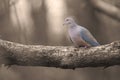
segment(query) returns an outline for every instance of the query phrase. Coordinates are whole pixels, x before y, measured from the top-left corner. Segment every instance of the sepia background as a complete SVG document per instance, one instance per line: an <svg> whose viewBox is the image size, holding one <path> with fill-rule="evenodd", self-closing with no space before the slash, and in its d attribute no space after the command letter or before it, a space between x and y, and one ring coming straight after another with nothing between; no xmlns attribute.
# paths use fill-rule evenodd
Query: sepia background
<svg viewBox="0 0 120 80"><path fill-rule="evenodd" d="M53 45L60 46L70 46L72 45L70 41L68 40L67 35L67 26L63 26L64 19L69 16L75 17L74 18L78 24L85 27L90 30L90 31L95 37L101 45L107 44L112 42L113 41L120 40L120 20L114 18L109 15L105 14L104 12L100 11L93 7L89 0L0 0L0 38L4 40L7 40L24 44L41 45L48 45L55 46ZM8 69L4 68L6 67L1 67L0 70L0 80L120 80L120 76L119 75L120 71L120 67L119 66L115 66L104 69L102 67L96 68L81 68L74 70L68 70L56 68L39 67L26 66L28 67L20 66L13 66ZM120 1L118 0L102 0L107 3L116 6L119 10L120 6ZM109 7L109 11L113 8Z"/></svg>

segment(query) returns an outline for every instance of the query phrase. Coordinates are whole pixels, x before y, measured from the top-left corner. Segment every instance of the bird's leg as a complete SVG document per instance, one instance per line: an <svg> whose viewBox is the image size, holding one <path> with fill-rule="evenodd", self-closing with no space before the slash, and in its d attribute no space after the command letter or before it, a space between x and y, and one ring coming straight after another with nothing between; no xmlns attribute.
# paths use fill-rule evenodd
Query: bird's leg
<svg viewBox="0 0 120 80"><path fill-rule="evenodd" d="M86 49L91 47L89 46L87 46L81 45L77 48L85 48Z"/></svg>
<svg viewBox="0 0 120 80"><path fill-rule="evenodd" d="M79 45L78 48L89 48L89 46L81 45Z"/></svg>
<svg viewBox="0 0 120 80"><path fill-rule="evenodd" d="M78 51L80 49L78 48L83 48L87 49L91 47L90 46L78 45L74 45L75 48L74 51Z"/></svg>

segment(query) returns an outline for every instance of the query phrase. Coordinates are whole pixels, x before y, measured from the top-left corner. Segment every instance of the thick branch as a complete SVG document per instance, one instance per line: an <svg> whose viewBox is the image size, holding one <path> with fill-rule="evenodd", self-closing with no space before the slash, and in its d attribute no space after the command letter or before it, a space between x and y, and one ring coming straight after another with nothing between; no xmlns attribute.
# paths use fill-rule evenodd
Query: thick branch
<svg viewBox="0 0 120 80"><path fill-rule="evenodd" d="M76 49L73 47L54 46L50 46L34 45L24 45L16 43L3 40L0 40L0 63L3 64L15 65L28 66L42 66L51 67L68 68L66 69L74 68L91 67L103 67L107 66L120 65L120 41L113 42L113 43L101 46L89 48L82 48Z"/></svg>
<svg viewBox="0 0 120 80"><path fill-rule="evenodd" d="M99 10L111 17L120 21L120 9L113 5L108 3L101 0L90 0L91 4L95 7L93 8L96 8L96 10Z"/></svg>

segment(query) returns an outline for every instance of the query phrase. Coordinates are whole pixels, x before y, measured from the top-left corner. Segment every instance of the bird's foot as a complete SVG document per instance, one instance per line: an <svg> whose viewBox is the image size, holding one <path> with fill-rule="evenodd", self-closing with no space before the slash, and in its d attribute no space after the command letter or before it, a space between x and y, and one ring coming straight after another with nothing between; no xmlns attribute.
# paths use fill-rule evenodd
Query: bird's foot
<svg viewBox="0 0 120 80"><path fill-rule="evenodd" d="M79 48L85 48L86 49L91 47L89 46L79 46Z"/></svg>
<svg viewBox="0 0 120 80"><path fill-rule="evenodd" d="M74 51L78 51L80 48L87 49L91 47L89 46L75 46L75 47Z"/></svg>

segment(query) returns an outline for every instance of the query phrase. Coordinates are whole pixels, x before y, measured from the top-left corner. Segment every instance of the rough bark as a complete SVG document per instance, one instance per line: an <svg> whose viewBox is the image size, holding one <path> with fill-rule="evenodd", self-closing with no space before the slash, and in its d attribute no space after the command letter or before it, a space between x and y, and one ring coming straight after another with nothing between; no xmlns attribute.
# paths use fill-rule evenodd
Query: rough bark
<svg viewBox="0 0 120 80"><path fill-rule="evenodd" d="M120 21L120 9L117 7L104 1L100 0L90 0L90 1L92 5L96 10L100 11L113 18L119 21Z"/></svg>
<svg viewBox="0 0 120 80"><path fill-rule="evenodd" d="M0 63L3 64L12 65L29 66L37 66L52 67L56 67L68 69L76 68L89 67L103 67L116 65L120 65L120 41L116 41L111 43L111 44L102 45L97 47L85 48L76 48L68 46L64 47L65 46L52 46L34 45L24 45L17 43L12 42L3 40L0 40Z"/></svg>

